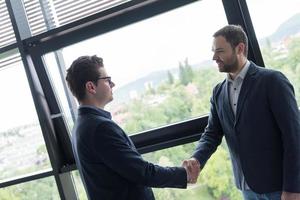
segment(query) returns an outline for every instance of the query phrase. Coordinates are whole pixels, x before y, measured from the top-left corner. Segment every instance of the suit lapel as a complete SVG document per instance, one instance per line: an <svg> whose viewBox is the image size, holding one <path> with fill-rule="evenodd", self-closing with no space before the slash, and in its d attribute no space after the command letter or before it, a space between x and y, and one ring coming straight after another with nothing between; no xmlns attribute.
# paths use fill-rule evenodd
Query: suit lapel
<svg viewBox="0 0 300 200"><path fill-rule="evenodd" d="M237 109L236 113L236 117L235 124L238 122L240 115L244 105L245 101L250 90L254 83L255 79L253 75L256 73L257 69L257 68L254 63L251 63L250 65L247 73L244 80L243 81L242 87L239 95Z"/></svg>

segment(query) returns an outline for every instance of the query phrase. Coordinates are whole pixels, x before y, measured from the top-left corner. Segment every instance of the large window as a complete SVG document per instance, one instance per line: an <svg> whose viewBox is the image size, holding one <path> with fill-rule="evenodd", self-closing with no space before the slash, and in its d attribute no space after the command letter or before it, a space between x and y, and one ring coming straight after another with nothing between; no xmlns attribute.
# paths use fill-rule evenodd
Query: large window
<svg viewBox="0 0 300 200"><path fill-rule="evenodd" d="M299 0L274 1L270 0L248 0L247 2L255 30L262 53L265 64L267 68L271 68L279 70L285 74L294 86L298 105L300 104L300 32L300 4ZM265 8L270 6L271 4L273 9L268 9L267 16Z"/></svg>
<svg viewBox="0 0 300 200"><path fill-rule="evenodd" d="M51 168L40 126L32 99L25 72L18 53L14 50L0 60L0 89L1 93L0 104L0 155L0 180L11 179L17 176L22 176L32 172L34 172Z"/></svg>
<svg viewBox="0 0 300 200"><path fill-rule="evenodd" d="M188 186L187 190L179 189L165 189L167 188L159 189L154 189L155 196L157 200L166 200L164 199L181 200L183 199L188 200L197 200L201 199L210 200L220 199L237 200L241 200L241 193L237 189L234 184L232 173L230 157L229 157L225 143L222 143L207 163L205 167L201 172L196 184ZM144 155L145 159L163 166L180 166L183 160L190 157L195 148L197 143L188 144L150 153Z"/></svg>
<svg viewBox="0 0 300 200"><path fill-rule="evenodd" d="M73 60L82 55L97 55L104 58L104 64L116 85L114 92L114 100L107 108L113 115L114 120L119 124L130 134L139 132L207 114L209 110L209 100L213 86L222 79L223 75L218 72L212 60L211 46L212 42L212 34L218 29L226 24L226 18L220 1L200 1L180 8L96 37L65 48L61 50L67 69ZM48 69L53 80L60 73L51 73L53 67L58 66L49 63L54 61L54 53L50 53L44 56ZM62 100L66 98L63 92L58 94ZM57 87L61 83L53 82ZM66 107L65 110L77 108ZM206 11L214 9L214 13Z"/></svg>
<svg viewBox="0 0 300 200"><path fill-rule="evenodd" d="M62 52L58 51L54 53L50 53L45 56L44 57L45 63L47 67L47 71L51 81L54 90L58 101L60 106L61 106L62 114L64 118L65 119L69 129L69 131L71 130L73 126L73 122L76 111L76 110L72 109L71 110L69 105L72 105L72 103L76 104L77 103L73 99L67 98L69 97L66 83L65 82L65 76L66 72L64 64L63 59L62 61L60 56Z"/></svg>
<svg viewBox="0 0 300 200"><path fill-rule="evenodd" d="M58 200L60 199L55 181L53 177L49 177L47 178L41 179L29 182L0 189L0 199L3 200L54 200Z"/></svg>
<svg viewBox="0 0 300 200"><path fill-rule="evenodd" d="M72 174L75 186L76 186L76 190L78 195L79 200L87 200L87 197L86 192L84 187L80 176L78 170L77 170L73 172L72 173Z"/></svg>
<svg viewBox="0 0 300 200"><path fill-rule="evenodd" d="M209 100L213 86L224 78L224 75L219 73L216 66L212 60L212 34L221 27L227 24L225 14L221 2L216 0L203 0L131 25L110 32L45 55L43 57L54 88L70 128L72 128L72 115L77 108L77 104L73 104L67 98L66 84L64 81L65 71L77 57L84 55L97 55L104 58L104 64L109 74L116 85L114 92L114 101L109 104L107 108L113 115L113 119L125 129L128 134L136 133L207 114L209 110ZM190 186L187 190L173 189L154 189L156 199L197 199L201 197L205 199L218 199L225 198L233 200L240 199L240 194L234 187L229 156L226 149L226 145L223 144L212 159L208 163L206 168L201 174L198 184ZM181 165L182 160L190 157L195 147L194 143L151 153L144 155L145 159L161 165L172 166L177 166ZM85 192L77 172L73 174L80 199L86 199ZM214 12L206 12L214 8Z"/></svg>
<svg viewBox="0 0 300 200"><path fill-rule="evenodd" d="M130 0L88 0L90 1L82 0L23 0L25 10L30 28L32 35L35 35L57 27L64 25L88 16L105 10L117 6Z"/></svg>
<svg viewBox="0 0 300 200"><path fill-rule="evenodd" d="M7 9L6 5L4 0L2 1L0 1L0 48L8 45L14 42L15 42L15 37L12 26Z"/></svg>
<svg viewBox="0 0 300 200"><path fill-rule="evenodd" d="M222 143L207 163L205 168L201 172L196 184L189 185L187 189L159 188L153 188L154 193L156 200L197 200L201 199L206 200L214 200L219 199L238 200L242 199L241 194L235 186L233 178L230 158L225 143ZM197 145L197 141L193 143L179 146L149 153L143 155L145 160L164 166L180 166L183 160L189 158ZM79 175L78 170L73 174L78 194L80 200L87 200L86 194Z"/></svg>
<svg viewBox="0 0 300 200"><path fill-rule="evenodd" d="M97 55L103 58L105 67L115 83L114 100L105 108L112 113L114 120L129 134L135 134L179 122L186 126L186 120L205 115L209 112L209 100L213 87L224 78L224 74L219 73L216 65L212 60L212 34L227 23L222 2L233 17L240 9L225 1L216 0L182 1L174 1L174 5L166 3L171 1L92 0L2 0L0 4L0 89L1 93L0 106L0 186L0 199L45 199L74 198L75 194L71 184L70 173L61 174L60 166L64 172L71 169L73 163L64 156L51 160L54 170L51 166L44 139L52 156L64 148L70 148L68 138L64 135L65 125L58 117L63 116L69 131L72 129L78 104L67 89L65 74L72 61L82 55ZM274 2L270 0L247 0L247 2L266 66L283 71L295 87L297 100L300 105L300 19L299 0L289 0L282 2ZM187 200L206 199L222 199L239 200L241 196L234 186L230 163L226 145L222 143L201 174L197 184L190 186L187 190L173 189L154 189L156 199L183 199ZM153 152L143 155L145 159L161 165L172 166L180 166L183 159L189 158L195 148L196 142ZM130 23L139 11L147 11L139 19L184 3L188 5L131 24L91 38L97 34L91 30L103 31ZM78 171L72 172L80 200L87 199ZM35 106L42 112L40 116L47 116L51 115L52 119L38 119ZM136 137L151 143L147 132ZM34 105L26 75L32 80L30 84L36 101ZM176 140L183 143L188 139L174 134ZM57 100L62 113L56 113L57 109L56 104L52 102ZM44 77L44 66L51 83ZM271 3L273 8L266 14L266 10ZM100 18L101 12L111 14ZM154 131L166 135L160 128ZM152 2L143 7L144 2ZM120 16L124 17L120 21L116 21ZM51 94L54 89L55 99ZM41 93L40 86L45 90ZM9 16L15 16L12 21ZM109 21L118 24L105 23ZM45 132L43 137L41 127Z"/></svg>

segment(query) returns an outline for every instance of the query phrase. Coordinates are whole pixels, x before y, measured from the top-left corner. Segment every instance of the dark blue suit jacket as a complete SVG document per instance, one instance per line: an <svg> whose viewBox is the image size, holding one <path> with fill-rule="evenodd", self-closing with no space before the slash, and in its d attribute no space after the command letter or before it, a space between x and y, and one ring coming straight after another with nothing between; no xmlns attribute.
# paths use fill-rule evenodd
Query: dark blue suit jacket
<svg viewBox="0 0 300 200"><path fill-rule="evenodd" d="M251 63L241 89L238 101L236 117L234 115L230 105L228 88L226 79L214 88L211 100L211 109L208 122L205 132L201 138L193 156L197 158L203 166L214 151L221 142L223 135L225 135L232 159L240 158L242 169L247 183L252 190L258 193L266 193L276 191L300 192L300 123L299 112L294 95L293 87L283 74L277 71L272 70L259 67ZM234 165L234 173L237 173Z"/></svg>
<svg viewBox="0 0 300 200"><path fill-rule="evenodd" d="M137 151L134 145L130 139L118 125L112 121L110 113L97 108L81 107L78 111L78 117L73 130L72 141L73 149L77 166L81 176L88 195L89 199L96 200L154 200L154 195L150 187L167 187L186 188L187 182L187 175L185 169L180 167L161 167L145 161Z"/></svg>

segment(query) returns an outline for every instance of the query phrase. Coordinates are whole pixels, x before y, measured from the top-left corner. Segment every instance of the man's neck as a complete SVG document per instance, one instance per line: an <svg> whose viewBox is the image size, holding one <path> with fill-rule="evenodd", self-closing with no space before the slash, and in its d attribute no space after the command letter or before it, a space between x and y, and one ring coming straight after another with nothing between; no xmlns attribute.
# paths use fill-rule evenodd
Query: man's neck
<svg viewBox="0 0 300 200"><path fill-rule="evenodd" d="M103 104L98 103L92 100L84 99L86 100L82 100L80 103L81 106L88 105L88 106L92 106L102 109L104 109L105 105Z"/></svg>
<svg viewBox="0 0 300 200"><path fill-rule="evenodd" d="M245 59L243 59L238 63L238 67L236 71L234 72L230 72L229 75L232 80L236 80L235 79L237 76L242 70L245 66L247 62L247 61L246 57Z"/></svg>

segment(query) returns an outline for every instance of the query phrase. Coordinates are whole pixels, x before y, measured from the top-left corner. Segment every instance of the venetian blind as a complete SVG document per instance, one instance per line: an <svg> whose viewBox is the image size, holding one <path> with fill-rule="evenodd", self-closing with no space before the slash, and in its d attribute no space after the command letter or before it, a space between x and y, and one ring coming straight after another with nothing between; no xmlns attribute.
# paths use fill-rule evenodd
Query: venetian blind
<svg viewBox="0 0 300 200"><path fill-rule="evenodd" d="M113 7L129 1L130 0L23 0L26 13L29 22L32 35L35 35L46 31L69 23Z"/></svg>
<svg viewBox="0 0 300 200"><path fill-rule="evenodd" d="M10 19L5 2L6 1L0 1L0 48L6 46L15 42L16 41L15 36L12 25Z"/></svg>

